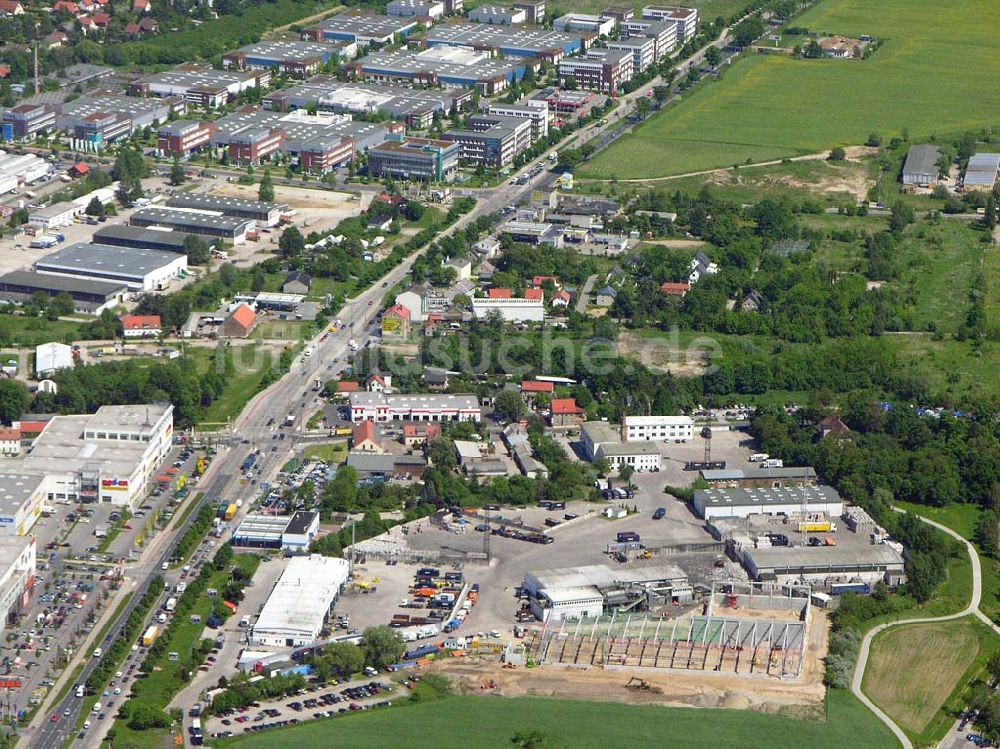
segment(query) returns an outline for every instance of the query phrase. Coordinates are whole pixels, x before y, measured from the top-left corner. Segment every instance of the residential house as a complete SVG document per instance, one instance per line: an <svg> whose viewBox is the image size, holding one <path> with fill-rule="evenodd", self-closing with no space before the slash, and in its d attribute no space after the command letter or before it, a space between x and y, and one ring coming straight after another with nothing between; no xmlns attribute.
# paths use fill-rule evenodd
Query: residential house
<svg viewBox="0 0 1000 749"><path fill-rule="evenodd" d="M249 336L257 321L257 313L245 303L240 303L225 319L221 328L221 336L229 338L244 338Z"/></svg>
<svg viewBox="0 0 1000 749"><path fill-rule="evenodd" d="M487 293L487 297L490 299L509 299L513 298L513 291L508 288L490 288Z"/></svg>
<svg viewBox="0 0 1000 749"><path fill-rule="evenodd" d="M560 289L560 284L558 280L555 276L536 275L532 279L530 286L533 288L542 288L544 283L547 281L551 282L555 289Z"/></svg>
<svg viewBox="0 0 1000 749"><path fill-rule="evenodd" d="M6 15L15 16L24 14L24 8L20 0L0 0L0 13Z"/></svg>
<svg viewBox="0 0 1000 749"><path fill-rule="evenodd" d="M543 289L539 288L527 288L524 293L524 298L535 301L544 301L544 293Z"/></svg>
<svg viewBox="0 0 1000 749"><path fill-rule="evenodd" d="M392 223L392 219L391 216L379 215L374 216L369 216L366 227L370 231L388 231Z"/></svg>
<svg viewBox="0 0 1000 749"><path fill-rule="evenodd" d="M122 316L123 332L124 338L137 338L154 337L159 336L162 332L162 325L160 315L135 315L130 314Z"/></svg>
<svg viewBox="0 0 1000 749"><path fill-rule="evenodd" d="M448 386L449 378L449 374L447 370L441 368L425 367L423 371L423 379L428 388L434 390L445 390Z"/></svg>
<svg viewBox="0 0 1000 749"><path fill-rule="evenodd" d="M575 427L581 422L584 412L576 403L574 398L558 398L552 400L550 406L550 423L553 428L570 427Z"/></svg>
<svg viewBox="0 0 1000 749"><path fill-rule="evenodd" d="M853 433L851 429L835 414L830 414L822 419L817 425L817 429L821 439L831 436L843 439L849 439Z"/></svg>
<svg viewBox="0 0 1000 749"><path fill-rule="evenodd" d="M758 312L762 310L765 304L765 300L762 294L752 288L742 300L740 307L741 311L746 312Z"/></svg>
<svg viewBox="0 0 1000 749"><path fill-rule="evenodd" d="M554 307L568 307L571 300L571 295L565 290L561 289L554 294L551 300L551 305Z"/></svg>
<svg viewBox="0 0 1000 749"><path fill-rule="evenodd" d="M382 375L377 373L373 373L366 378L365 387L368 392L385 393L391 392L392 375Z"/></svg>
<svg viewBox="0 0 1000 749"><path fill-rule="evenodd" d="M287 275L282 286L282 292L288 294L307 294L311 285L311 278L308 274L294 270Z"/></svg>
<svg viewBox="0 0 1000 749"><path fill-rule="evenodd" d="M685 282L664 282L660 287L660 292L666 296L679 298L683 298L690 289L690 284Z"/></svg>
<svg viewBox="0 0 1000 749"><path fill-rule="evenodd" d="M0 454L7 456L18 455L21 449L21 429L18 427L4 427L0 429Z"/></svg>
<svg viewBox="0 0 1000 749"><path fill-rule="evenodd" d="M365 420L358 424L353 431L352 440L352 451L359 452L365 452L377 454L383 454L386 452L379 438L375 423L371 420Z"/></svg>
<svg viewBox="0 0 1000 749"><path fill-rule="evenodd" d="M595 304L600 307L611 307L614 303L617 297L617 291L608 285L596 291Z"/></svg>
<svg viewBox="0 0 1000 749"><path fill-rule="evenodd" d="M403 429L403 442L408 447L423 446L441 435L441 424L436 422L414 423L409 422L404 424Z"/></svg>
<svg viewBox="0 0 1000 749"><path fill-rule="evenodd" d="M152 13L152 8L150 0L133 0L133 10L137 11L140 13Z"/></svg>
<svg viewBox="0 0 1000 749"><path fill-rule="evenodd" d="M346 381L342 380L338 381L336 391L339 396L344 396L361 391L361 385L356 381Z"/></svg>
<svg viewBox="0 0 1000 749"><path fill-rule="evenodd" d="M551 396L554 391L554 384L550 381L525 380L520 383L520 392L527 400L539 394L545 394Z"/></svg>
<svg viewBox="0 0 1000 749"><path fill-rule="evenodd" d="M467 257L453 257L442 262L442 266L446 268L451 268L455 270L456 276L456 280L467 280L471 279L471 272L472 268L471 259Z"/></svg>
<svg viewBox="0 0 1000 749"><path fill-rule="evenodd" d="M381 330L383 336L390 336L404 338L408 338L411 331L411 311L405 306L401 304L394 304L382 313L381 322Z"/></svg>
<svg viewBox="0 0 1000 749"><path fill-rule="evenodd" d="M704 252L699 251L692 260L690 265L691 271L689 275L689 283L693 284L698 282L702 278L708 275L713 275L719 272L718 265L712 262Z"/></svg>

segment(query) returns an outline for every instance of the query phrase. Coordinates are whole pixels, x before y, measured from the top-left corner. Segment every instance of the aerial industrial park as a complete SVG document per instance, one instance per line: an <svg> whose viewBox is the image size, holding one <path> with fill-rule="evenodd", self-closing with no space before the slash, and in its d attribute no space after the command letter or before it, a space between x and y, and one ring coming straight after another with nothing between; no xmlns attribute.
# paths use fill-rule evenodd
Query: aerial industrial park
<svg viewBox="0 0 1000 749"><path fill-rule="evenodd" d="M985 91L996 79L985 32L1000 24L996 10L897 0L880 9L852 0L692 0L691 7L422 0L331 6L321 0L182 4L0 0L0 749L143 749L328 745L423 747L787 746L963 749L1000 745L1000 394L997 387L1000 223L995 103L964 87L974 61Z"/></svg>

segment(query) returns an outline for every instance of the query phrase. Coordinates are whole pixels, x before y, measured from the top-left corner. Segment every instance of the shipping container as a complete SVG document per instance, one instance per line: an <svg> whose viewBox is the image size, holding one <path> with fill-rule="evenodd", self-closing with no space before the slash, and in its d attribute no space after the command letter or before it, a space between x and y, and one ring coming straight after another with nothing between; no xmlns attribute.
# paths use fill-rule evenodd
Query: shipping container
<svg viewBox="0 0 1000 749"><path fill-rule="evenodd" d="M815 521L811 522L799 522L798 529L800 533L836 532L837 529L836 524L830 521Z"/></svg>
<svg viewBox="0 0 1000 749"><path fill-rule="evenodd" d="M831 586L831 593L834 595L839 595L850 592L861 594L866 594L870 593L870 584L866 583L857 582L853 583L833 583Z"/></svg>

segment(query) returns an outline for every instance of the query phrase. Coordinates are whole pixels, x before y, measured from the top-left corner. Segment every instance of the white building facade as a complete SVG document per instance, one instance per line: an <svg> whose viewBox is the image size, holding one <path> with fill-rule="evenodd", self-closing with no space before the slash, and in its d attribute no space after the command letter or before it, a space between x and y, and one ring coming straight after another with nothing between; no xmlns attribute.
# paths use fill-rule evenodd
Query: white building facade
<svg viewBox="0 0 1000 749"><path fill-rule="evenodd" d="M694 422L690 417L681 415L677 416L661 415L657 416L625 416L626 437L628 441L644 440L651 441L689 442L694 436Z"/></svg>

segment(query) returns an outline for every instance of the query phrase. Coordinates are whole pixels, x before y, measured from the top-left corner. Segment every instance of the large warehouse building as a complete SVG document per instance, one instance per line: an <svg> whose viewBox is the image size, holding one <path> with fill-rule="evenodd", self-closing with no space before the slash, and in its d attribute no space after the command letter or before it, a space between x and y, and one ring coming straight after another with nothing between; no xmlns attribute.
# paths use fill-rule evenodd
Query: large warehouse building
<svg viewBox="0 0 1000 749"><path fill-rule="evenodd" d="M866 544L849 546L781 547L745 548L741 551L743 562L752 578L759 581L802 582L832 586L837 582L852 582L873 583L881 581L893 587L905 580L903 555L895 546L888 544Z"/></svg>
<svg viewBox="0 0 1000 749"><path fill-rule="evenodd" d="M349 578L349 564L347 560L317 555L292 558L273 589L250 633L250 644L271 647L293 647L312 644L318 639L331 609Z"/></svg>
<svg viewBox="0 0 1000 749"><path fill-rule="evenodd" d="M592 461L607 459L614 470L619 470L626 465L637 471L658 471L661 466L661 456L658 447L646 440L636 441L622 441L620 435L609 423L601 421L590 421L584 423L581 430L581 444L588 459Z"/></svg>
<svg viewBox="0 0 1000 749"><path fill-rule="evenodd" d="M16 473L12 471L4 471L0 476L0 536L24 536L29 532L40 515L45 497L45 476L37 473Z"/></svg>
<svg viewBox="0 0 1000 749"><path fill-rule="evenodd" d="M538 619L556 621L566 618L599 617L608 609L652 608L656 604L690 602L693 598L693 590L685 573L675 565L660 565L641 567L609 567L605 565L589 565L580 567L556 569L524 574L523 587L528 593L533 613Z"/></svg>
<svg viewBox="0 0 1000 749"><path fill-rule="evenodd" d="M237 218L254 221L263 226L272 227L278 224L282 216L289 213L288 204L252 200L201 193L181 193L166 200L166 206L173 208L184 208L210 211Z"/></svg>
<svg viewBox="0 0 1000 749"><path fill-rule="evenodd" d="M181 232L222 239L237 244L246 242L246 235L254 226L254 221L222 215L221 213L173 208L150 207L138 210L130 217L130 225L138 227L161 227Z"/></svg>
<svg viewBox="0 0 1000 749"><path fill-rule="evenodd" d="M842 499L833 487L823 486L787 486L779 488L723 488L695 491L693 502L696 513L707 520L719 517L746 517L752 514L793 515L824 514L834 517L842 516L844 504Z"/></svg>
<svg viewBox="0 0 1000 749"><path fill-rule="evenodd" d="M184 254L184 242L187 235L185 232L116 224L102 227L93 234L93 241L98 244L149 249Z"/></svg>
<svg viewBox="0 0 1000 749"><path fill-rule="evenodd" d="M75 243L55 252L36 262L35 267L36 272L124 284L131 290L141 291L162 290L187 271L187 256L156 250L83 243Z"/></svg>
<svg viewBox="0 0 1000 749"><path fill-rule="evenodd" d="M32 537L0 536L0 632L2 632L6 623L27 606L29 597L34 584L36 557L36 540Z"/></svg>
<svg viewBox="0 0 1000 749"><path fill-rule="evenodd" d="M74 302L74 310L81 313L100 314L103 310L113 308L121 302L127 286L120 282L109 282L27 271L14 271L0 277L0 300L17 305L30 301L35 293L42 292L53 298L62 293L68 293Z"/></svg>

